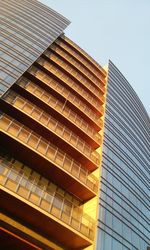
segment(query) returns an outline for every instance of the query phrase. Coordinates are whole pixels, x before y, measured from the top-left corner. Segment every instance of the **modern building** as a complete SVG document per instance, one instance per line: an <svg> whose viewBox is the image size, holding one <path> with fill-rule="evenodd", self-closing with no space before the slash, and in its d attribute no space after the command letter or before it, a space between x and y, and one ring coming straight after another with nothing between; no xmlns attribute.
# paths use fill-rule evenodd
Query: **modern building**
<svg viewBox="0 0 150 250"><path fill-rule="evenodd" d="M149 244L148 225L148 192L149 178L148 171L149 143L148 139L149 119L145 110L132 88L116 67L110 61L106 71L63 33L69 22L68 20L36 0L0 0L0 141L0 228L1 232L0 245L1 249L31 250L36 249L60 249L135 250L145 250Z"/></svg>
<svg viewBox="0 0 150 250"><path fill-rule="evenodd" d="M147 248L150 244L149 207L149 195L150 173L149 164L150 154L149 156L150 143L149 139L150 123L148 115L140 100L131 86L125 78L112 62L110 61L108 65L107 97L106 102L105 125L103 148L102 173L100 183L100 196L99 209L98 230L97 249L106 250L147 250Z"/></svg>

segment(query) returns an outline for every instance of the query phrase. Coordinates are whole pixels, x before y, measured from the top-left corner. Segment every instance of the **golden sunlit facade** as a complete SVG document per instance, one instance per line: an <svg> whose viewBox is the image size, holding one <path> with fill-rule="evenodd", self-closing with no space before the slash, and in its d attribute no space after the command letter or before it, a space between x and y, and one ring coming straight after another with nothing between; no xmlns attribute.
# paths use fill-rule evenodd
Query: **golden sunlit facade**
<svg viewBox="0 0 150 250"><path fill-rule="evenodd" d="M104 117L106 90L106 71L100 66L80 48L69 39L62 34L55 41L10 88L0 99L1 110L0 119L0 165L1 203L2 213L1 215L3 239L1 243L4 247L15 246L17 250L21 245L26 249L95 249L98 207L100 168L101 160ZM9 242L5 240L9 238Z"/></svg>
<svg viewBox="0 0 150 250"><path fill-rule="evenodd" d="M110 60L105 70L76 44L64 35L64 31L70 22L63 16L36 0L0 0L0 141L0 249L29 250L61 250L65 249L108 250L145 250L149 244L149 168L149 143L148 139L149 123L149 117L141 102L128 82L116 66Z"/></svg>

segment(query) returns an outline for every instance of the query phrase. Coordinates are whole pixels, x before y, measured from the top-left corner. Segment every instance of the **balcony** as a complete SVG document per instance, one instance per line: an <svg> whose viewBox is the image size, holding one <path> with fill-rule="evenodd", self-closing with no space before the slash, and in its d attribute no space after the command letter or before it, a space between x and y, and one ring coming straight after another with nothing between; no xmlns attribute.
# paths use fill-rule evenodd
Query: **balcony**
<svg viewBox="0 0 150 250"><path fill-rule="evenodd" d="M60 101L49 93L38 86L29 80L25 78L24 78L19 82L17 83L20 87L25 89L28 92L32 94L32 97L29 97L33 99L34 95L38 100L38 106L41 103L42 108L45 103L45 110L48 110L48 108L51 110L50 113L55 113L52 111L56 111L55 116L60 117L60 120L65 124L67 123L71 129L76 131L78 130L82 131L82 135L85 139L86 141L87 137L89 137L94 140L93 143L94 145L94 141L98 143L99 144L94 146L99 146L101 141L101 137L99 133L98 133L84 120L78 115L69 108L66 104L67 100L66 99L64 103ZM72 123L75 127L70 126ZM77 134L81 134L81 132L77 132ZM21 94L23 94L23 92L21 89ZM102 127L102 123L100 126ZM92 140L91 143L92 145Z"/></svg>
<svg viewBox="0 0 150 250"><path fill-rule="evenodd" d="M73 59L73 57L68 55L61 47L57 45L54 45L50 47L49 50L45 51L44 54L44 55L48 56L48 58L56 63L58 63L58 65L63 65L63 69L65 65L66 66L68 70L68 67L72 68L73 72L75 70L78 74L83 76L86 80L91 82L92 83L97 87L98 87L98 91L103 89L104 87L104 79L103 79L100 77L98 78L92 75L91 72L90 70L90 72L81 65L81 63L78 63L77 60Z"/></svg>
<svg viewBox="0 0 150 250"><path fill-rule="evenodd" d="M102 96L100 97L101 101L102 102L95 102L98 103L96 109L95 106L92 101L92 108L91 105L91 96L87 99L83 101L80 99L83 99L83 96L77 97L77 96L79 92L79 89L77 93L77 89L70 87L71 83L70 79L67 78L63 79L62 73L58 73L58 68L57 70L52 66L50 69L44 66L47 62L43 59L41 57L38 61L39 65L37 65L38 67L33 66L27 71L32 75L33 75L41 81L43 82L55 91L56 91L67 99L80 109L96 123L99 124L100 120L100 116L102 116L104 112L104 107L102 106L103 102L104 104ZM53 77L50 77L51 73L55 78L58 78L58 80L54 80ZM88 105L86 104L88 101ZM43 61L44 63L41 62ZM70 95L70 100L69 98ZM90 108L89 106L90 103Z"/></svg>
<svg viewBox="0 0 150 250"><path fill-rule="evenodd" d="M5 145L5 147L12 151L13 154L17 154L20 160L26 164L30 166L34 169L38 169L41 174L48 176L52 180L54 179L57 184L60 185L71 193L83 200L87 200L97 195L98 181L96 177L88 172L88 170L64 152L54 145L21 124L9 117L5 115L1 115L0 119L1 141L1 145ZM30 157L26 157L27 154Z"/></svg>
<svg viewBox="0 0 150 250"><path fill-rule="evenodd" d="M90 119L90 122L94 127L95 123L96 123L99 128L101 121L100 115L101 116L102 116L104 112L104 110L103 106L99 105L99 109L98 114L90 108L80 99L70 91L63 85L60 83L56 81L51 78L49 80L51 81L48 81L48 75L41 70L35 67L33 67L27 72L31 72L29 73L34 76L39 80L42 81L42 82L53 90L53 93L58 93L57 97L59 98L57 99L63 99L65 98L71 105L72 110L75 110L75 112L84 117L85 120L87 120L87 123Z"/></svg>
<svg viewBox="0 0 150 250"><path fill-rule="evenodd" d="M88 81L82 76L77 73L78 72L74 70L70 67L66 66L64 66L64 61L57 61L57 63L53 61L46 56L42 56L45 58L40 57L36 62L42 66L48 71L53 74L57 76L61 79L60 75L64 74L63 75L63 79L67 79L66 83L66 85L68 80L72 82L72 81L78 83L76 84L83 86L81 87L85 89L85 91L89 93L92 98L92 95L95 99L100 100L101 100L102 92L105 93L105 88L101 91L94 87L94 84L90 84L90 82Z"/></svg>
<svg viewBox="0 0 150 250"><path fill-rule="evenodd" d="M7 95L3 97L3 101L4 100L10 104L18 110L18 112L14 112L16 113L16 119L19 115L19 112L23 113L22 114L21 116L24 120L24 126L26 120L27 126L28 126L36 132L40 134L42 137L45 133L45 138L50 138L50 141L55 141L57 146L60 148L66 148L67 153L68 151L74 158L77 154L77 158L80 159L80 154L82 158L85 158L84 163L88 160L93 161L97 164L99 164L100 155L94 150L95 151L93 151L91 146L84 141L78 136L61 123L50 115L29 101L16 93L12 91L10 91ZM24 114L28 116L23 118L23 114ZM10 105L8 108L11 109Z"/></svg>
<svg viewBox="0 0 150 250"><path fill-rule="evenodd" d="M99 99L95 98L95 95L91 94L91 91L86 89L85 87L81 86L81 84L78 84L78 82L74 80L64 72L57 68L53 65L52 69L51 67L51 73L47 68L46 70L50 73L52 74L53 78L55 77L53 76L57 77L58 80L63 83L62 85L66 86L76 92L80 97L80 99L84 99L84 102L88 102L89 105L89 102L91 106L95 108L95 110L99 112L99 108L104 101L105 99L103 95L101 94L97 97L101 100L97 100ZM40 60L43 60L41 57ZM45 53L47 53L46 51ZM55 70L56 69L58 70ZM48 75L47 76L48 78Z"/></svg>
<svg viewBox="0 0 150 250"><path fill-rule="evenodd" d="M65 37L66 38L62 37L60 38L59 38L54 42L57 44L67 51L67 52L75 58L94 74L99 78L101 78L102 81L105 76L106 78L106 73L103 68L94 61L94 65L92 65L93 61L93 58L89 57L89 54L88 57L91 60L87 59L87 56L83 55L82 57L83 53L82 49L77 46L72 41ZM96 64L96 70L95 67L95 62ZM91 62L92 59L92 64Z"/></svg>
<svg viewBox="0 0 150 250"><path fill-rule="evenodd" d="M54 239L68 247L81 249L82 248L88 246L92 243L94 236L95 225L95 221L86 214L84 214L81 208L77 206L72 202L65 197L59 192L55 190L51 184L45 185L41 185L37 183L36 179L27 178L23 173L21 174L17 171L13 169L10 163L1 159L0 162L0 199L2 206L2 208L18 217L22 220L34 227L50 236L54 237Z"/></svg>

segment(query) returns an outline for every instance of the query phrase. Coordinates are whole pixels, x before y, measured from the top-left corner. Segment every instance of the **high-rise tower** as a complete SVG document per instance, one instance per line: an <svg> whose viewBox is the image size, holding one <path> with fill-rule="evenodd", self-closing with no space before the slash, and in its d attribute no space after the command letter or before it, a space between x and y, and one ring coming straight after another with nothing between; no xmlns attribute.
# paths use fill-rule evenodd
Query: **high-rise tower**
<svg viewBox="0 0 150 250"><path fill-rule="evenodd" d="M1 175L0 179L1 189L1 228L2 238L0 243L3 248L26 249L82 249L89 246L93 249L96 241L96 226L98 206L99 177L100 169L105 92L106 92L105 81L106 73L104 69L75 44L62 34L64 27L69 23L66 19L34 0L10 1L0 1L0 9L2 33L1 73L0 124L0 163Z"/></svg>
<svg viewBox="0 0 150 250"><path fill-rule="evenodd" d="M102 171L100 189L100 193L98 229L97 249L106 250L147 250L147 246L150 245L149 224L149 191L150 175L149 168L149 148L150 150L149 134L150 124L148 115L140 100L131 86L114 64L110 61L108 65L107 95L106 104L105 123L103 149Z"/></svg>
<svg viewBox="0 0 150 250"><path fill-rule="evenodd" d="M145 250L149 243L148 226L148 213L149 171L148 167L149 147L148 135L149 123L149 118L139 99L125 78L114 65L111 61L106 71L63 33L69 22L68 20L36 0L0 0L0 141L0 228L1 232L0 248L18 250L48 249L128 250Z"/></svg>

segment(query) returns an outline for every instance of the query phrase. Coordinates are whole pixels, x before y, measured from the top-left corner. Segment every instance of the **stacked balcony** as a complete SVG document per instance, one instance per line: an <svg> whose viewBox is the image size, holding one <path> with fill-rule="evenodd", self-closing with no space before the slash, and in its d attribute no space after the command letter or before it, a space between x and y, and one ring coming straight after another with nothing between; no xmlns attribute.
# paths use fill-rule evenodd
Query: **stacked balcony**
<svg viewBox="0 0 150 250"><path fill-rule="evenodd" d="M0 156L0 173L1 197L0 199L2 203L3 208L12 212L15 210L16 215L22 218L22 217L28 222L37 227L40 225L42 228L41 222L37 219L38 217L47 223L51 223L51 228L54 228L50 234L55 234L57 229L58 235L56 235L56 238L60 239L60 234L66 233L66 237L63 238L63 244L67 244L68 246L72 243L67 242L67 236L69 235L73 239L77 239L79 243L77 244L87 245L91 243L94 237L95 223L89 216L83 213L82 209L78 200L54 184L35 172L31 171L31 169L24 165L20 162L11 159L11 161L6 158L8 157ZM45 225L44 230L47 233L49 233L49 229ZM32 216L27 216L27 211L31 214L32 212Z"/></svg>
<svg viewBox="0 0 150 250"><path fill-rule="evenodd" d="M4 209L48 236L53 238L57 242L65 247L79 249L92 245L95 233L95 221L88 215L83 212L84 204L93 198L97 196L99 183L93 172L99 168L101 159L97 149L101 147L102 141L100 133L103 127L102 117L104 114L105 73L101 70L97 75L98 68L94 65L92 72L90 67L93 63L89 63L85 55L83 57L83 62L80 62L82 55L81 50L78 54L76 49L70 43L65 47L61 45L68 42L65 41L62 44L57 41L53 46L45 51L41 56L23 75L0 100L1 109L0 118L0 144L1 148L0 152L4 150L8 153L9 157L5 154L0 156L0 172L1 200ZM84 61L88 63L84 67ZM32 213L32 217L27 215ZM36 220L39 216L40 220Z"/></svg>

